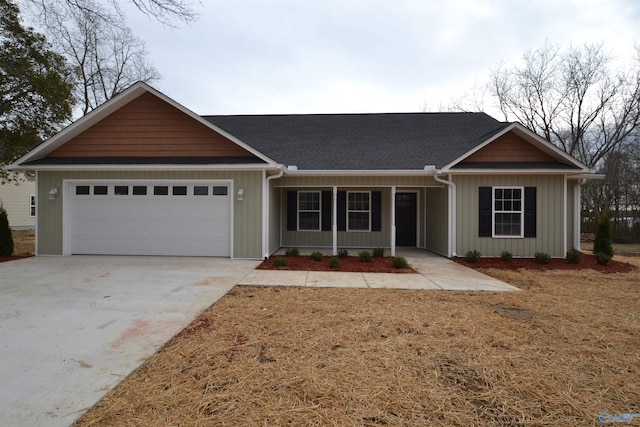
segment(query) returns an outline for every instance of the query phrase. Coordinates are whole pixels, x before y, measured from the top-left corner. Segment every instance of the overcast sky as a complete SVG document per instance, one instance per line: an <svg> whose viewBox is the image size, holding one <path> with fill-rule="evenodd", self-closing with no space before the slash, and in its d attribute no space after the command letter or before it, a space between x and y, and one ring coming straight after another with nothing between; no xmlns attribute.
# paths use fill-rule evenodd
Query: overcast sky
<svg viewBox="0 0 640 427"><path fill-rule="evenodd" d="M491 70L502 61L516 61L528 49L539 49L547 41L565 46L599 42L620 58L631 57L635 41L640 43L640 0L318 0L202 0L202 6L195 6L201 17L194 24L168 28L128 8L129 25L147 44L150 59L163 77L155 88L199 114L344 113L439 111L478 82L485 81Z"/></svg>

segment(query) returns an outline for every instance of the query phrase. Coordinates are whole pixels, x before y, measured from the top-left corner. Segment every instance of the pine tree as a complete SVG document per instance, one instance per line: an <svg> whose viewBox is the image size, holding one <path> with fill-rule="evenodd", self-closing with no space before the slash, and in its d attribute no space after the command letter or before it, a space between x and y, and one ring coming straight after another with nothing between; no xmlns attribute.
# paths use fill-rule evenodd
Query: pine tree
<svg viewBox="0 0 640 427"><path fill-rule="evenodd" d="M608 214L604 213L600 218L598 222L595 236L594 245L594 254L602 253L607 255L611 258L614 256L613 252L610 221Z"/></svg>
<svg viewBox="0 0 640 427"><path fill-rule="evenodd" d="M0 256L12 256L14 248L14 244L8 220L8 216L6 210L0 205Z"/></svg>

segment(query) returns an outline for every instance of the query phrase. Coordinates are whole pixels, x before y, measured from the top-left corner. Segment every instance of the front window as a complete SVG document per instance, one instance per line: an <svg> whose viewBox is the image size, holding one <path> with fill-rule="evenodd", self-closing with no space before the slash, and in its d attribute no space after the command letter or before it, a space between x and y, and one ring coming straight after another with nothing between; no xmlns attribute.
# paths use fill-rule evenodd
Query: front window
<svg viewBox="0 0 640 427"><path fill-rule="evenodd" d="M493 237L523 237L523 187L494 187L493 192L493 208L494 224Z"/></svg>
<svg viewBox="0 0 640 427"><path fill-rule="evenodd" d="M320 198L320 192L306 192L300 191L298 194L298 230L305 231L320 231L320 226L321 205Z"/></svg>
<svg viewBox="0 0 640 427"><path fill-rule="evenodd" d="M370 216L371 218L370 200L371 192L347 192L347 231L370 231Z"/></svg>
<svg viewBox="0 0 640 427"><path fill-rule="evenodd" d="M36 199L35 195L30 195L30 199L29 197L30 203L29 207L30 211L30 217L35 217L36 215Z"/></svg>

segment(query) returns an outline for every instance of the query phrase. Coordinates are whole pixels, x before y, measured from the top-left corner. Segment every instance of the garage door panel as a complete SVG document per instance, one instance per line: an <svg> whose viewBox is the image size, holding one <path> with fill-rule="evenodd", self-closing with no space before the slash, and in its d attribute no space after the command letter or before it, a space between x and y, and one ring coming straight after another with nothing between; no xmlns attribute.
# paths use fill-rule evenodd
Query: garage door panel
<svg viewBox="0 0 640 427"><path fill-rule="evenodd" d="M231 198L227 196L194 196L191 186L188 195L173 196L170 191L168 195L153 196L153 191L148 191L146 195L133 195L132 187L136 183L117 183L119 187L129 185L128 195L114 195L113 183L107 195L81 194L76 195L72 185L69 212L69 240L71 253L82 254L170 255L199 256L230 256L230 248ZM162 184L171 187L172 183Z"/></svg>

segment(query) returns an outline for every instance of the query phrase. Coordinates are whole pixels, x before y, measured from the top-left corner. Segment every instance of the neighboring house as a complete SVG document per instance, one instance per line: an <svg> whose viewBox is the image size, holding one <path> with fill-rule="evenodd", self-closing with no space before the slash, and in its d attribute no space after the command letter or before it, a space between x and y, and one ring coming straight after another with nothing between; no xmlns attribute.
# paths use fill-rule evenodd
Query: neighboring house
<svg viewBox="0 0 640 427"><path fill-rule="evenodd" d="M35 227L36 213L35 181L29 179L22 174L18 174L16 178L17 182L0 183L0 204L7 212L10 227L17 230L24 229L32 229Z"/></svg>
<svg viewBox="0 0 640 427"><path fill-rule="evenodd" d="M579 247L580 186L589 178L597 177L589 168L519 124L500 122L483 113L349 114L310 115L199 116L144 83L138 83L68 127L14 163L14 170L35 170L38 200L37 255L106 254L214 256L261 259L282 247L315 247L334 253L340 248L389 248L393 255L398 245L423 248L449 257L460 256L473 249L485 256L497 256L507 250L517 257L532 257L538 250L562 258L568 249Z"/></svg>

